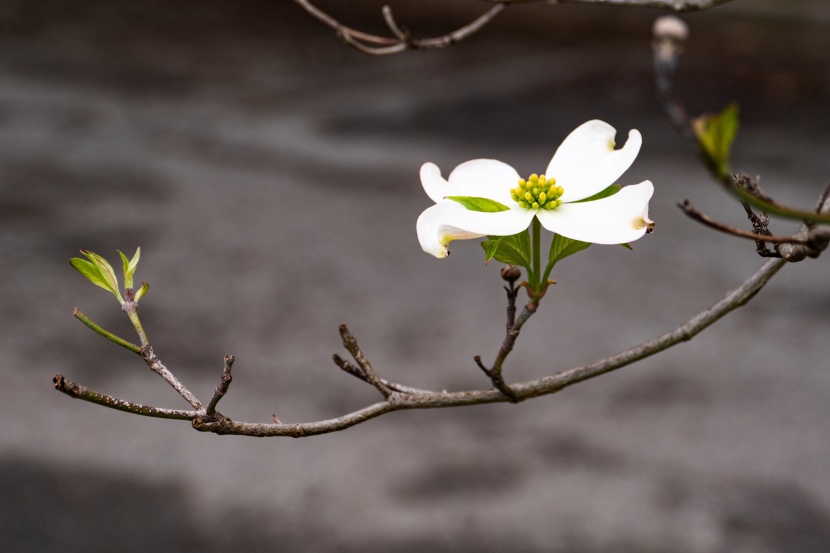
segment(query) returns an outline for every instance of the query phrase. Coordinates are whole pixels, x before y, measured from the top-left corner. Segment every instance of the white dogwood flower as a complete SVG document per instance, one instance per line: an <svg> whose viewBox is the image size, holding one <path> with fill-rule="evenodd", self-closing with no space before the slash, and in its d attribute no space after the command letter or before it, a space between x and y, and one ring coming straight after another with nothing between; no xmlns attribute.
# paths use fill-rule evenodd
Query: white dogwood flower
<svg viewBox="0 0 830 553"><path fill-rule="evenodd" d="M655 224L648 218L648 203L653 193L653 184L649 181L623 187L611 195L608 189L631 166L640 149L643 140L638 130L630 130L627 142L621 149L615 150L615 129L603 121L593 120L581 125L571 133L557 149L544 174L522 179L511 166L496 160L480 159L465 162L454 169L446 181L441 175L440 169L433 163L424 163L420 172L423 187L428 195L436 204L423 212L417 220L417 236L424 251L440 258L448 256L448 245L452 240L478 238L486 235L505 236L517 234L526 229L534 217L548 230L571 239L600 244L622 244L638 239L651 230Z"/></svg>

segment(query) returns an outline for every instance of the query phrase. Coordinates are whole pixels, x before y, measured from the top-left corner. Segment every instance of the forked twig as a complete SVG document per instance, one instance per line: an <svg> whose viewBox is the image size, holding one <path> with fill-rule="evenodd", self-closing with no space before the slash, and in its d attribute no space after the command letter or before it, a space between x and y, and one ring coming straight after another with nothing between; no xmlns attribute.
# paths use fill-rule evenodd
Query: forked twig
<svg viewBox="0 0 830 553"><path fill-rule="evenodd" d="M808 240L796 238L791 236L783 237L770 234L759 234L738 229L720 222L693 208L688 199L677 204L680 209L688 216L692 219L701 223L710 228L735 236L762 242L768 242L774 244L782 244L786 243L808 245Z"/></svg>
<svg viewBox="0 0 830 553"><path fill-rule="evenodd" d="M395 390L375 375L347 328L341 327L341 335L358 362L363 375L379 390L384 390L384 401L334 419L304 423L257 423L234 421L225 417L208 417L200 407L195 411L176 411L145 407L100 394L65 380L60 374L55 378L56 389L72 397L116 409L142 415L191 420L194 428L206 432L260 437L273 436L301 437L343 430L389 412L408 409L431 409L523 400L555 393L567 387L620 368L660 352L680 342L689 340L729 312L742 306L752 299L786 262L782 259L769 261L743 283L714 305L668 333L597 362L534 380L510 385L514 398L495 388L457 392L440 392L419 390L413 393ZM521 325L533 312L526 308L513 325ZM357 370L343 369L355 375ZM368 366L371 376L366 373Z"/></svg>
<svg viewBox="0 0 830 553"><path fill-rule="evenodd" d="M205 413L207 416L211 416L215 414L215 410L218 403L227 392L232 381L231 371L235 358L231 355L226 355L224 358L223 372L220 378L220 383L218 384L210 401L205 409Z"/></svg>
<svg viewBox="0 0 830 553"><path fill-rule="evenodd" d="M414 38L407 29L398 24L389 6L384 6L382 10L383 18L394 37L386 37L360 31L342 23L313 5L309 0L295 0L303 9L323 23L336 31L338 37L345 43L364 53L372 55L386 55L399 53L407 50L414 49L422 50L444 48L461 41L482 29L506 9L507 4L499 2L483 14L468 24L447 34L430 38Z"/></svg>

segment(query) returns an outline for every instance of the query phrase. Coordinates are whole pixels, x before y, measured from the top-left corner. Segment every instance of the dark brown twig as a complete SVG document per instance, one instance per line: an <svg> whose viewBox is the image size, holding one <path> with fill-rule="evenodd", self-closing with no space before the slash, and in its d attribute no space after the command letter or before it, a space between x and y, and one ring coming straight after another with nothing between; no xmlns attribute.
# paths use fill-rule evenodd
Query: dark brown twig
<svg viewBox="0 0 830 553"><path fill-rule="evenodd" d="M352 356L359 367L365 380L379 391L384 398L389 399L395 392L388 387L385 382L378 377L368 360L358 345L356 340L345 324L340 324L339 331L343 345Z"/></svg>
<svg viewBox="0 0 830 553"><path fill-rule="evenodd" d="M386 413L399 410L447 408L512 401L510 397L496 389L449 392L420 391L416 394L396 394L394 401L386 400L334 419L303 423L280 424L276 418L274 424L243 422L217 417L207 420L198 412L161 410L139 406L97 394L65 380L58 374L55 387L70 396L124 411L168 418L191 419L193 427L204 432L261 437L287 436L296 438L340 431L365 422ZM784 260L778 259L769 261L739 286L727 294L724 298L668 333L591 364L566 370L546 377L511 385L511 389L519 401L556 393L572 385L618 369L667 349L683 341L689 340L731 311L744 305L753 298L784 264ZM523 324L532 312L528 311L517 319L516 324Z"/></svg>
<svg viewBox="0 0 830 553"><path fill-rule="evenodd" d="M313 5L309 0L295 0L303 9L323 23L335 30L339 38L345 43L368 55L386 55L399 53L411 49L417 49L422 50L444 48L461 41L479 31L505 10L507 6L503 3L497 3L486 12L468 24L454 31L438 37L426 38L421 39L413 37L410 32L398 24L389 6L383 6L383 17L394 37L385 37L359 31L340 22Z"/></svg>
<svg viewBox="0 0 830 553"><path fill-rule="evenodd" d="M774 244L781 244L785 243L806 245L809 241L793 237L783 237L770 234L758 234L738 229L720 222L695 209L687 199L677 205L684 213L692 219L697 221L710 228L735 236L762 242L768 242Z"/></svg>
<svg viewBox="0 0 830 553"><path fill-rule="evenodd" d="M203 410L203 405L165 365L160 360L154 353L152 346L142 347L141 355L145 362L151 370L159 375L185 399L195 410Z"/></svg>
<svg viewBox="0 0 830 553"><path fill-rule="evenodd" d="M610 372L665 350L683 341L689 340L731 311L744 305L753 298L784 264L784 259L769 260L754 274L718 302L668 333L622 352L589 365L574 368L546 377L513 385L512 389L520 401L558 392L569 386ZM243 435L256 437L285 436L297 438L344 430L389 412L407 409L427 409L457 407L510 401L509 397L493 388L486 390L455 392L433 392L412 396L400 396L398 401L391 403L385 400L339 418L307 423L285 424L270 424L224 421L202 424L197 430L222 434Z"/></svg>
<svg viewBox="0 0 830 553"><path fill-rule="evenodd" d="M139 415L160 418L183 420L193 420L197 415L197 411L190 411L166 409L143 405L130 402L104 394L95 391L68 380L62 375L58 374L53 377L54 387L59 391L73 398L80 399L114 409Z"/></svg>
<svg viewBox="0 0 830 553"><path fill-rule="evenodd" d="M679 12L685 12L704 11L730 2L733 0L481 0L487 2L501 2L509 4L529 3L545 1L557 4L589 4L587 5L644 8L664 9Z"/></svg>
<svg viewBox="0 0 830 553"><path fill-rule="evenodd" d="M356 367L336 353L332 357L333 361L340 369L365 383L372 384L360 368ZM391 390L405 394L412 394L431 393L430 391L407 386L378 377L381 383Z"/></svg>
<svg viewBox="0 0 830 553"><path fill-rule="evenodd" d="M514 266L509 265L502 268L500 272L502 279L508 283L504 288L507 295L507 306L506 335L493 367L489 368L483 364L481 357L477 355L473 358L476 364L492 382L495 388L499 390L513 402L518 402L518 398L512 389L506 383L503 377L502 370L503 363L515 343L521 327L526 319L517 326L515 317L516 313L516 300L520 287L516 287L516 282L521 276L521 270ZM526 307L522 315L527 311Z"/></svg>
<svg viewBox="0 0 830 553"><path fill-rule="evenodd" d="M817 258L830 244L830 224L824 224L804 223L794 235L805 238L810 242L806 245L784 244L776 247L776 251L786 260L790 262L797 262L807 258ZM817 214L824 215L830 214L830 182L820 195L815 210Z"/></svg>
<svg viewBox="0 0 830 553"><path fill-rule="evenodd" d="M218 403L227 392L232 381L231 370L236 357L229 355L224 356L224 363L223 370L220 381L215 390L214 393L205 410L206 416L211 416L215 414L215 410Z"/></svg>

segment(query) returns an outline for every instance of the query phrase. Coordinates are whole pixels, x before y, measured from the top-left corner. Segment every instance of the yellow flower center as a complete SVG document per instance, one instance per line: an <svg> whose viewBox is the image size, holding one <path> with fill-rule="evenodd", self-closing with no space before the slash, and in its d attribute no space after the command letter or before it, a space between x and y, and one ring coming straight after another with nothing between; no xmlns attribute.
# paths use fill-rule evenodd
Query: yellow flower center
<svg viewBox="0 0 830 553"><path fill-rule="evenodd" d="M544 174L540 175L532 174L527 180L519 179L517 187L511 190L511 197L515 201L522 207L528 209L553 209L562 204L560 198L564 192L563 186L556 186L555 178L547 178Z"/></svg>

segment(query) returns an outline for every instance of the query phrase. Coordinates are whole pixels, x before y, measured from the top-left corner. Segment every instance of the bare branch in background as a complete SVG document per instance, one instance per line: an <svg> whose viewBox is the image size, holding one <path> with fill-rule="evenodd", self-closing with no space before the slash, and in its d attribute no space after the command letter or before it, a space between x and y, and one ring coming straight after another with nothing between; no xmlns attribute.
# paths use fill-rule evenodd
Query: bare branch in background
<svg viewBox="0 0 830 553"><path fill-rule="evenodd" d="M660 352L681 342L687 341L731 311L745 304L756 295L784 264L784 260L770 260L739 286L727 294L723 299L668 333L607 358L538 379L511 385L509 395L496 388L455 392L420 390L390 383L377 376L373 369L371 377L364 374L368 365L362 352L348 329L341 327L344 344L356 360L360 358L360 368L354 367L338 357L334 359L342 369L383 391L384 400L338 418L314 422L298 423L265 423L238 422L217 414L210 416L205 408L192 411L179 411L142 406L98 393L68 381L61 374L54 377L56 389L72 397L123 411L146 416L191 420L195 429L205 432L261 437L279 436L300 437L340 431L392 411L415 409L431 409L503 402L517 402L555 393L569 386L610 372ZM226 357L226 369L230 368ZM513 325L519 324L521 316Z"/></svg>
<svg viewBox="0 0 830 553"><path fill-rule="evenodd" d="M235 358L231 355L226 355L224 359L223 373L212 397L205 410L206 416L211 416L215 414L215 410L218 403L227 392L232 381L231 371Z"/></svg>
<svg viewBox="0 0 830 553"><path fill-rule="evenodd" d="M387 55L400 53L409 50L421 50L445 48L461 41L482 29L510 5L545 1L552 4L586 4L610 6L666 9L678 12L703 11L729 2L732 0L481 0L495 5L489 10L468 24L452 32L438 37L426 38L416 38L395 19L391 7L385 4L382 9L382 16L393 37L389 37L363 32L342 23L307 0L294 0L309 14L336 31L338 37L346 44L364 53L371 55Z"/></svg>
<svg viewBox="0 0 830 553"><path fill-rule="evenodd" d="M524 325L536 311L545 289L516 283L522 273L512 267L502 270L502 277L507 283L507 309L506 334L492 366L488 368L477 355L474 361L491 381L493 388L452 392L417 389L385 380L373 368L354 336L344 324L339 329L342 343L353 359L353 363L336 354L332 358L341 370L372 386L383 397L381 401L334 419L300 423L283 423L274 415L274 424L236 421L216 412L216 405L229 391L234 357L226 355L220 382L206 407L158 359L138 322L135 304L129 296L126 304L141 339L141 347L109 333L76 310L74 315L96 333L137 354L191 405L191 410L174 410L140 405L99 393L67 380L61 374L53 377L56 389L74 398L139 415L191 421L193 427L202 432L260 437L301 437L340 431L393 411L416 409L432 409L507 402L515 403L558 392L568 387L629 365L690 339L727 314L749 302L787 262L818 256L830 242L830 183L823 192L814 212L794 210L776 203L761 191L757 181L740 174L726 176L710 162L709 167L721 185L740 196L754 232L743 231L716 221L696 210L687 201L679 206L692 218L718 230L755 241L760 254L781 257L769 261L721 300L669 332L609 357L533 380L507 385L501 371ZM510 5L523 0L503 0L470 24L443 37L418 39L396 21L389 6L383 8L383 17L393 37L385 37L364 33L343 25L305 0L294 0L312 15L336 30L343 40L369 54L389 54L409 49L442 48L479 30ZM674 83L676 64L689 30L678 20L661 19L655 27L654 58L658 89L664 109L675 127L701 147L701 140ZM560 0L565 3L652 7L682 11L703 10L725 3L730 0ZM769 212L806 221L792 237L775 236L768 230ZM529 300L517 317L516 299L522 285L528 289ZM760 216L751 209L758 205L765 210ZM767 250L766 243L775 244L775 253Z"/></svg>
<svg viewBox="0 0 830 553"><path fill-rule="evenodd" d="M738 229L720 222L693 208L689 200L687 199L677 205L683 212L692 219L708 227L730 235L750 239L756 241L757 247L765 250L757 252L763 257L780 257L778 253L767 250L763 243L782 244L787 243L807 245L808 241L792 237L781 237L770 234L759 234Z"/></svg>
<svg viewBox="0 0 830 553"><path fill-rule="evenodd" d="M733 0L480 0L487 2L499 2L509 4L516 4L531 3L543 1L552 4L582 4L623 7L649 8L669 10L680 12L704 11L730 2Z"/></svg>
<svg viewBox="0 0 830 553"><path fill-rule="evenodd" d="M830 217L824 207L830 192L825 191L815 211L806 211L782 205L763 192L755 179L743 174L716 174L713 161L703 146L696 127L697 120L690 116L675 81L675 74L679 57L688 38L688 28L684 22L673 16L657 18L653 27L653 59L658 97L669 120L682 136L688 138L718 183L727 191L739 197L755 232L746 232L716 221L692 208L688 200L678 205L691 218L712 228L740 237L753 239L756 243L756 252L763 257L782 257L791 262L801 261L807 257L817 257L827 246L826 234L830 233ZM768 227L770 214L804 221L805 225L795 235L788 237L773 236ZM776 244L776 252L769 251L765 243ZM752 207L763 209L762 215L756 215Z"/></svg>
<svg viewBox="0 0 830 553"><path fill-rule="evenodd" d="M808 245L790 244L784 244L776 248L779 254L788 261L793 262L800 261L808 257L815 258L830 245L830 225L824 224L815 224L805 223L794 236L802 238L806 238L810 241ZM830 183L828 183L820 196L816 206L816 212L823 215L830 215Z"/></svg>
<svg viewBox="0 0 830 553"><path fill-rule="evenodd" d="M399 53L408 50L420 50L444 48L461 41L480 30L508 7L503 3L497 3L482 15L468 24L450 33L438 37L428 38L416 38L404 27L397 22L389 6L384 6L382 10L383 18L394 37L386 37L363 32L343 24L315 6L308 0L294 0L300 6L317 19L336 31L339 38L349 45L367 54L374 55L386 55Z"/></svg>

